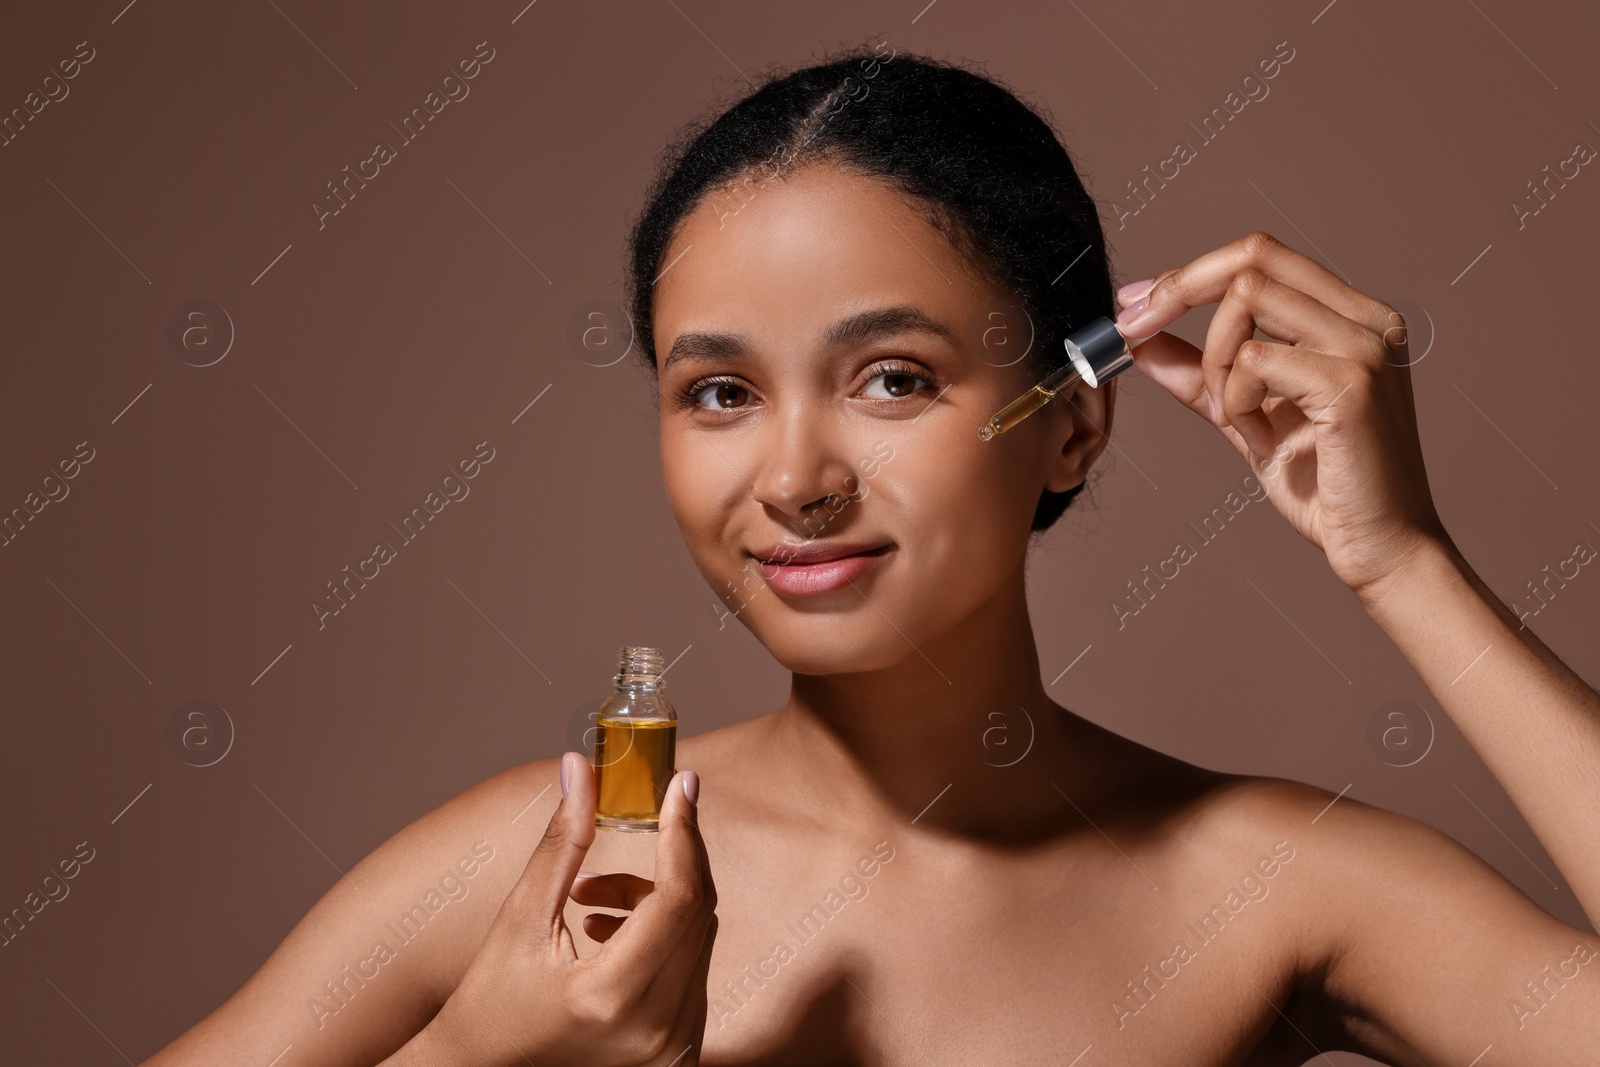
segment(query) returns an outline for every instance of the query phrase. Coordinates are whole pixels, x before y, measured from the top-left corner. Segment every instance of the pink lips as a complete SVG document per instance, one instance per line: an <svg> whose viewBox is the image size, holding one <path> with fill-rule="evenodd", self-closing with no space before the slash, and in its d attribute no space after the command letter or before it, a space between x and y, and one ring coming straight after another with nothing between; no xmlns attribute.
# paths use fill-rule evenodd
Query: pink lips
<svg viewBox="0 0 1600 1067"><path fill-rule="evenodd" d="M789 563L758 561L761 574L768 584L780 592L798 595L811 595L830 591L847 585L869 569L891 550L893 546L883 546L878 548L818 562L806 563L793 562Z"/></svg>

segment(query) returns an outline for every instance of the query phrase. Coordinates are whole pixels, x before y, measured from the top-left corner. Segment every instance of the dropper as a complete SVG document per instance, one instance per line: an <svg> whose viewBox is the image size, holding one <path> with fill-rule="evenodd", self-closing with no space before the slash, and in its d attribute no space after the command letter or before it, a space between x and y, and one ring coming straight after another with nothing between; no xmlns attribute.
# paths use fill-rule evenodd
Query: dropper
<svg viewBox="0 0 1600 1067"><path fill-rule="evenodd" d="M993 415L977 432L981 440L987 441L1011 428L1047 403L1059 392L1082 380L1095 388L1133 364L1130 342L1125 339L1112 319L1100 316L1065 339L1064 344L1070 363L1054 371L1041 382ZM1137 344L1149 338L1135 338L1132 343Z"/></svg>

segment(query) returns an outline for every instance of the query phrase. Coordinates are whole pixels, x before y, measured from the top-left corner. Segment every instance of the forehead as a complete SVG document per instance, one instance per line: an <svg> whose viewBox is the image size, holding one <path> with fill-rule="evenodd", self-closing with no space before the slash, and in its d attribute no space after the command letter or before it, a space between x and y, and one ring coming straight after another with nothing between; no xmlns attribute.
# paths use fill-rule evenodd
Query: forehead
<svg viewBox="0 0 1600 1067"><path fill-rule="evenodd" d="M829 167L806 167L785 175L714 190L685 218L663 258L664 267L655 284L655 337L659 359L663 359L676 336L688 332L757 332L815 342L827 328L851 312L871 307L919 306L960 335L1000 298L910 200L879 180Z"/></svg>

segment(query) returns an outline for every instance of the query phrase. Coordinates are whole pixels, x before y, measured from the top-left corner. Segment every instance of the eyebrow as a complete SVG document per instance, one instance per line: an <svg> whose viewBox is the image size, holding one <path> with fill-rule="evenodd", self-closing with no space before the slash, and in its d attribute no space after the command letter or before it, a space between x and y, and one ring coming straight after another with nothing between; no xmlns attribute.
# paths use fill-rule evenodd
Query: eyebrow
<svg viewBox="0 0 1600 1067"><path fill-rule="evenodd" d="M861 312L840 320L827 329L822 340L829 348L861 343L878 338L905 333L918 333L940 337L953 345L958 342L953 331L912 305L898 305ZM683 333L675 340L662 365L663 372L679 361L688 360L729 361L745 353L750 348L745 335L707 332Z"/></svg>

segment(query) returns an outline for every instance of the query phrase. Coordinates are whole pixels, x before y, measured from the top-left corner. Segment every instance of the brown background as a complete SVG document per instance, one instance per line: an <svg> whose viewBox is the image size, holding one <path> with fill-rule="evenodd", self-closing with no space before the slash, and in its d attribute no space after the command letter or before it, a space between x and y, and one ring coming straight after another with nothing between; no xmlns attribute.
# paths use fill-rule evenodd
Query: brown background
<svg viewBox="0 0 1600 1067"><path fill-rule="evenodd" d="M1104 208L1120 282L1143 278L1262 227L1437 331L1414 376L1433 490L1448 528L1481 574L1508 602L1582 540L1600 545L1592 406L1600 381L1588 336L1600 177L1588 167L1520 231L1510 205L1529 181L1600 137L1592 10L1479 3L970 4L604 3L343 4L112 2L6 14L0 33L0 109L10 111L85 39L96 56L0 155L2 512L17 506L83 440L96 456L0 555L5 631L0 911L10 911L85 839L96 857L0 956L0 1028L8 1062L113 1063L146 1057L237 989L331 882L394 831L495 770L562 751L583 704L604 694L619 644L658 644L677 657L669 687L689 734L773 709L788 677L741 627L722 630L665 503L644 379L568 342L569 325L586 302L620 298L624 227L672 131L758 70L880 35L898 49L976 60L1050 113ZM1115 438L1097 485L1035 555L1030 579L1043 671L1056 699L1123 734L1210 767L1304 779L1444 828L1567 923L1584 919L1554 865L1429 693L1313 550L1266 503L1250 506L1120 633L1108 603L1238 485L1247 470L1219 437L1136 371L1123 378ZM484 439L496 456L429 528L320 631L308 605ZM310 204L482 40L496 50L469 88L320 231ZM1112 205L1143 166L1157 162L1284 40L1295 59L1122 231ZM1535 630L1585 678L1600 678L1600 578L1586 569L1534 621ZM1368 719L1388 700L1415 701L1438 728L1432 750L1414 767L1390 767L1367 742ZM191 367L166 342L168 318L194 298L223 306L237 336L220 363ZM214 766L188 766L166 734L175 708L199 698L223 707L237 736ZM1208 315L1197 311L1174 331L1199 342Z"/></svg>

